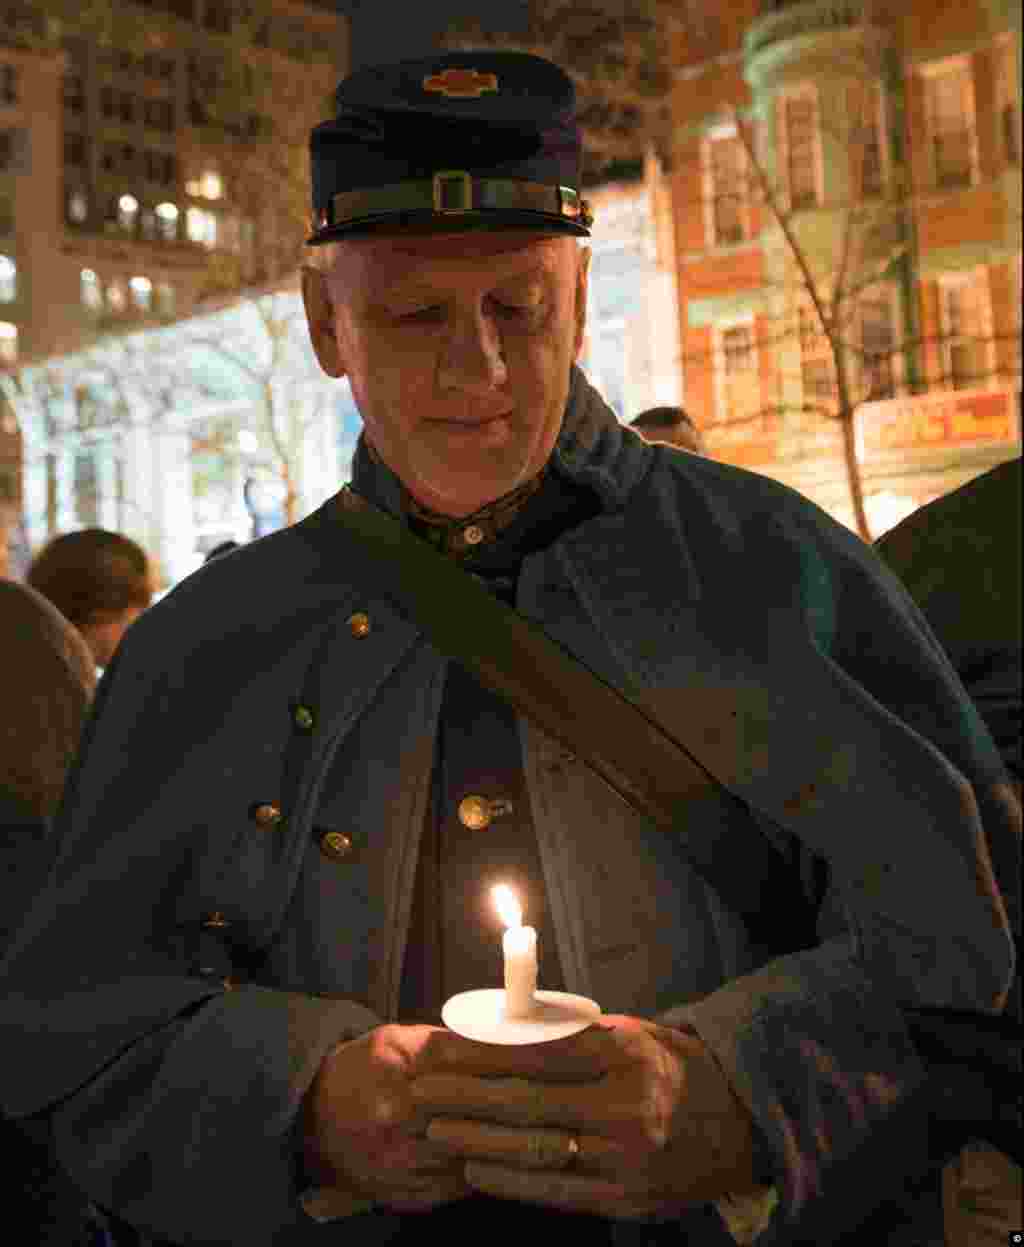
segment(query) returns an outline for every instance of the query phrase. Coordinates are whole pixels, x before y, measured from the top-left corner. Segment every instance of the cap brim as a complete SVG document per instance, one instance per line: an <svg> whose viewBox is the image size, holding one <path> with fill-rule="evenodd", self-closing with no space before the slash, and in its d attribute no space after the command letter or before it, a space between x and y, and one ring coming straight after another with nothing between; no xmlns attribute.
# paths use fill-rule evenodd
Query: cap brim
<svg viewBox="0 0 1024 1247"><path fill-rule="evenodd" d="M563 216L549 215L531 211L506 211L475 211L441 214L428 211L417 211L381 214L345 222L319 230L307 239L307 245L314 246L352 236L396 233L447 234L473 230L523 229L582 237L591 236L588 228Z"/></svg>

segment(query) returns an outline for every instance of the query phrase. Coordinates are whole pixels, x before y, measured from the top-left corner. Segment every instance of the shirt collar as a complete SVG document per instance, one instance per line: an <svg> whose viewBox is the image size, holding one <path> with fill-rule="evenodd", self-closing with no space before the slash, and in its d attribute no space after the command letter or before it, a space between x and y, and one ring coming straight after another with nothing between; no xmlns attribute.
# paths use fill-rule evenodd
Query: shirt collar
<svg viewBox="0 0 1024 1247"><path fill-rule="evenodd" d="M402 504L402 513L416 530L441 552L459 557L474 555L490 545L515 521L531 498L540 490L548 474L548 466L544 465L540 472L505 495L464 517L452 518L426 508L414 499L402 482L398 481ZM368 440L365 445L367 455L377 470L388 471L387 466Z"/></svg>
<svg viewBox="0 0 1024 1247"><path fill-rule="evenodd" d="M517 517L523 505L538 491L551 473L573 486L589 488L599 497L602 512L622 509L631 492L653 466L653 448L634 431L623 428L615 415L579 369L573 365L564 421L551 456L540 474L482 510L485 514L496 508L494 515L483 516L493 527L483 541L466 542L464 531L476 522L480 515L454 521L440 516L440 532L461 532L465 548L478 550ZM402 519L408 526L415 521L423 531L430 531L431 525L407 506L408 492L393 470L370 448L364 433L360 435L354 455L351 488L375 505Z"/></svg>

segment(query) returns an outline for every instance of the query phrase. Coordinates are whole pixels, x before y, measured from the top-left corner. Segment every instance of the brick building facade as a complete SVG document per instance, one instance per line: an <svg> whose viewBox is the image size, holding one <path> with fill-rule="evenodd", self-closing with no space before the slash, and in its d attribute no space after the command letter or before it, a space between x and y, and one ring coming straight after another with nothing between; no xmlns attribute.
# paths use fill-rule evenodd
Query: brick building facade
<svg viewBox="0 0 1024 1247"><path fill-rule="evenodd" d="M906 6L850 0L771 4L740 0L679 38L673 102L673 149L666 163L671 186L686 407L704 429L710 454L779 478L807 494L844 522L853 524L838 403L837 354L855 414L852 435L874 536L916 507L1020 451L1021 267L1020 8L993 2L939 7L917 0ZM833 320L834 351L807 292L807 274ZM796 262L794 240L808 271Z"/></svg>

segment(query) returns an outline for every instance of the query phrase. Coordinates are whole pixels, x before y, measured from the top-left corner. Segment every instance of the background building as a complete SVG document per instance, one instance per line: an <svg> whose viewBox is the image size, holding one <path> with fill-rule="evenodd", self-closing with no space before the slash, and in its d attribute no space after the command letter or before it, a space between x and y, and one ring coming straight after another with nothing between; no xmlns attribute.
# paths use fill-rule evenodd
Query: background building
<svg viewBox="0 0 1024 1247"><path fill-rule="evenodd" d="M0 6L0 367L11 373L39 363L35 400L18 404L19 432L12 408L0 412L0 507L20 515L29 547L58 531L97 523L136 535L177 574L188 561L180 537L185 499L206 487L211 453L196 470L180 454L193 422L208 419L211 401L227 407L244 428L247 394L242 371L225 365L223 352L180 372L182 403L168 392L154 399L153 377L144 385L142 331L158 333L161 357L173 358L173 326L206 311L212 274L222 265L237 289L267 279L258 199L233 192L231 171L209 143L210 103L221 89L235 48L234 5L224 0L164 0L159 4L123 2L125 46L62 34L45 2ZM331 5L273 0L253 39L247 74L267 74L313 96L329 93L348 65L348 28ZM252 113L228 120L244 133L256 133L272 119ZM127 354L117 344L124 335L137 344Z"/></svg>
<svg viewBox="0 0 1024 1247"><path fill-rule="evenodd" d="M581 366L618 416L626 424L647 407L680 403L682 386L678 338L675 327L678 322L674 245L666 186L654 161L650 159L632 166L611 167L600 184L587 187L584 192L595 218L594 233L588 244L592 252L586 334Z"/></svg>
<svg viewBox="0 0 1024 1247"><path fill-rule="evenodd" d="M710 454L777 477L801 490L846 523L853 523L841 423L829 418L837 409L836 359L808 296L807 274L794 257L794 239L842 342L843 381L856 408L852 436L874 535L913 509L1020 451L1021 271L1021 67L1019 6L972 1L956 6L823 0L791 5L739 0L692 26L678 44L671 173L686 406L704 429Z"/></svg>

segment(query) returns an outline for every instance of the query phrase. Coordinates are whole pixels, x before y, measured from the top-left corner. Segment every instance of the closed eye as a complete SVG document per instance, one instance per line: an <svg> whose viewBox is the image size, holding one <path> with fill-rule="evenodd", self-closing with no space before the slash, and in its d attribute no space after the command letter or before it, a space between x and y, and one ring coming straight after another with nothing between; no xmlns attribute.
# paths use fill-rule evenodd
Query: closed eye
<svg viewBox="0 0 1024 1247"><path fill-rule="evenodd" d="M530 319L537 315L540 309L540 305L536 303L521 304L509 303L498 300L492 298L491 302L494 309L499 316L511 319Z"/></svg>
<svg viewBox="0 0 1024 1247"><path fill-rule="evenodd" d="M433 322L443 318L445 314L445 309L443 305L430 305L398 316L397 319L402 323L413 323Z"/></svg>

